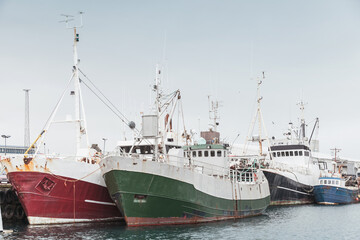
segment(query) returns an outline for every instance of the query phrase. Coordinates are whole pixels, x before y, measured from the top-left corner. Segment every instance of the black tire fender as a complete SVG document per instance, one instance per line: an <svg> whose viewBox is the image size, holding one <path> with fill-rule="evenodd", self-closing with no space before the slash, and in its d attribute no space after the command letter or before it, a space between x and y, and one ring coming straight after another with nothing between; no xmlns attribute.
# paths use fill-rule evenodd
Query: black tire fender
<svg viewBox="0 0 360 240"><path fill-rule="evenodd" d="M15 206L11 205L6 205L6 206L4 210L4 215L5 219L9 220L12 219L15 213Z"/></svg>

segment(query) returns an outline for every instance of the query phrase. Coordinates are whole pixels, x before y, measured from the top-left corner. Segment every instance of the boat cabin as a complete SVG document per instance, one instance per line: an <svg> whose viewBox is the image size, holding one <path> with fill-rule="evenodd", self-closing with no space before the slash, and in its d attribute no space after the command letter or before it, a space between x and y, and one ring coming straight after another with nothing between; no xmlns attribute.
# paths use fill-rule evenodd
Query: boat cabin
<svg viewBox="0 0 360 240"><path fill-rule="evenodd" d="M341 178L329 177L322 177L318 179L320 180L319 181L318 185L334 186L341 187L345 187L345 180Z"/></svg>
<svg viewBox="0 0 360 240"><path fill-rule="evenodd" d="M279 145L271 146L270 149L270 159L276 162L294 165L299 165L303 166L305 164L309 163L311 156L311 151L309 147L305 145L301 144L294 144L290 145Z"/></svg>
<svg viewBox="0 0 360 240"><path fill-rule="evenodd" d="M195 166L200 167L204 173L210 173L215 174L216 171L219 174L224 174L224 171L228 171L229 162L228 159L228 145L224 144L196 144L198 145L185 146L183 147L184 151L184 157L190 160L191 164Z"/></svg>
<svg viewBox="0 0 360 240"><path fill-rule="evenodd" d="M271 155L272 158L291 157L299 157L306 156L306 157L310 156L310 148L304 145L277 145L279 146L274 146L270 147Z"/></svg>

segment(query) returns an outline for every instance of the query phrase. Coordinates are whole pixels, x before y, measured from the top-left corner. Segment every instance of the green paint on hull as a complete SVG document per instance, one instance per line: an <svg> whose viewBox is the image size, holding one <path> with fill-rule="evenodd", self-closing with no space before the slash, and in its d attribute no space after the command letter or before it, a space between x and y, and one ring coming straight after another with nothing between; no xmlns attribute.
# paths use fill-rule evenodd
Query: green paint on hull
<svg viewBox="0 0 360 240"><path fill-rule="evenodd" d="M151 174L118 170L113 170L106 173L104 176L106 184L111 195L116 202L119 208L127 218L203 218L216 218L229 217L238 218L257 215L261 214L270 203L270 196L261 199L253 200L238 200L238 201L219 198L204 193L197 190L191 184L160 176Z"/></svg>

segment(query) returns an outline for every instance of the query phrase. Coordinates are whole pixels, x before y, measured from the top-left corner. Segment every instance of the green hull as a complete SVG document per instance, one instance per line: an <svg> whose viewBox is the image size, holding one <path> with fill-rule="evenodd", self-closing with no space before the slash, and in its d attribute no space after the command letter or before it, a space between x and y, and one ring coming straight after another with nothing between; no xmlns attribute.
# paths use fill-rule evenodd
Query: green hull
<svg viewBox="0 0 360 240"><path fill-rule="evenodd" d="M251 200L231 200L215 197L195 189L193 185L185 182L147 173L135 172L120 170L112 170L104 174L105 182L112 197L123 214L129 226L157 225L170 224L180 224L204 222L240 218L259 215L266 209L270 202L270 196L261 199Z"/></svg>

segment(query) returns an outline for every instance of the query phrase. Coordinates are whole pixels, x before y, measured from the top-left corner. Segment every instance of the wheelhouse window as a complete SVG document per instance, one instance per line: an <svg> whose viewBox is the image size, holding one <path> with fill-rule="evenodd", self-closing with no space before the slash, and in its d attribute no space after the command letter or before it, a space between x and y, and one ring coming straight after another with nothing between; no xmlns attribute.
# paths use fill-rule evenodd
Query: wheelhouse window
<svg viewBox="0 0 360 240"><path fill-rule="evenodd" d="M222 151L218 150L217 153L217 157L221 157L222 155Z"/></svg>
<svg viewBox="0 0 360 240"><path fill-rule="evenodd" d="M281 156L284 157L285 156L285 152L281 152Z"/></svg>
<svg viewBox="0 0 360 240"><path fill-rule="evenodd" d="M277 152L277 157L280 157L280 152Z"/></svg>
<svg viewBox="0 0 360 240"><path fill-rule="evenodd" d="M324 180L324 184L326 185L327 184L327 180Z"/></svg>
<svg viewBox="0 0 360 240"><path fill-rule="evenodd" d="M299 151L299 156L302 156L303 155L303 151Z"/></svg>
<svg viewBox="0 0 360 240"><path fill-rule="evenodd" d="M307 151L303 152L305 153L305 156L309 156L309 152Z"/></svg>
<svg viewBox="0 0 360 240"><path fill-rule="evenodd" d="M215 151L210 151L211 157L215 157Z"/></svg>
<svg viewBox="0 0 360 240"><path fill-rule="evenodd" d="M295 156L298 156L298 151L296 151L294 152Z"/></svg>
<svg viewBox="0 0 360 240"><path fill-rule="evenodd" d="M196 157L196 151L193 151L192 154L193 157Z"/></svg>
<svg viewBox="0 0 360 240"><path fill-rule="evenodd" d="M276 153L274 151L272 154L273 157L276 157Z"/></svg>
<svg viewBox="0 0 360 240"><path fill-rule="evenodd" d="M288 155L289 157L289 152L288 151L285 152L287 157Z"/></svg>
<svg viewBox="0 0 360 240"><path fill-rule="evenodd" d="M209 152L208 151L204 151L204 156L207 157L209 156Z"/></svg>
<svg viewBox="0 0 360 240"><path fill-rule="evenodd" d="M202 157L202 151L198 151L198 157Z"/></svg>
<svg viewBox="0 0 360 240"><path fill-rule="evenodd" d="M290 151L290 156L293 156L293 151Z"/></svg>
<svg viewBox="0 0 360 240"><path fill-rule="evenodd" d="M338 179L336 182L336 185L340 185L340 181Z"/></svg>
<svg viewBox="0 0 360 240"><path fill-rule="evenodd" d="M323 184L323 180L320 180L320 184Z"/></svg>

